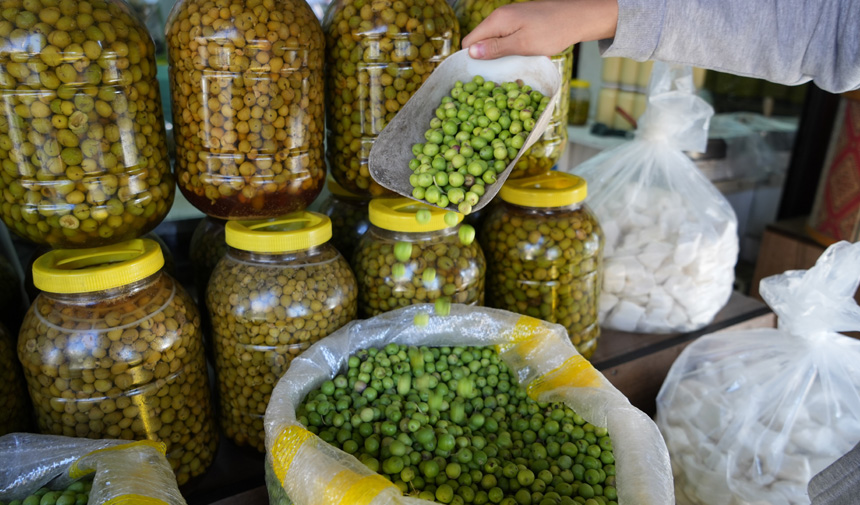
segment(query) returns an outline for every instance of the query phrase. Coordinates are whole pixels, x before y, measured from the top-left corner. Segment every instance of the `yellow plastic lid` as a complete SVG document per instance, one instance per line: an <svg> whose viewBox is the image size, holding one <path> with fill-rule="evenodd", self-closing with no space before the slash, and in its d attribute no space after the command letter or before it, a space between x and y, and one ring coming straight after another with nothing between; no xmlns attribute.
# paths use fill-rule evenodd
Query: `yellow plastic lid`
<svg viewBox="0 0 860 505"><path fill-rule="evenodd" d="M578 79L572 79L570 82L570 87L575 88L588 88L591 86L590 85L589 81Z"/></svg>
<svg viewBox="0 0 860 505"><path fill-rule="evenodd" d="M225 227L225 240L228 245L234 248L250 252L269 253L281 253L305 250L323 244L332 238L332 227L330 219L322 214L306 211L302 211L271 219L236 221L229 221Z"/></svg>
<svg viewBox="0 0 860 505"><path fill-rule="evenodd" d="M51 251L40 256L33 264L33 282L36 287L44 292L63 294L86 293L116 288L136 282L157 273L164 266L164 258L160 246L155 241L148 239L134 239L109 246L83 249L60 249Z"/></svg>
<svg viewBox="0 0 860 505"><path fill-rule="evenodd" d="M373 225L390 231L407 232L429 232L442 230L448 227L444 219L446 214L451 211L422 203L406 198L374 198L369 205L369 220ZM416 212L423 209L430 210L431 218L427 223L419 223L416 218ZM464 216L456 212L458 224L462 221Z"/></svg>
<svg viewBox="0 0 860 505"><path fill-rule="evenodd" d="M587 195L587 182L580 177L562 172L553 171L542 175L522 179L506 180L498 195L506 202L525 207L549 208L554 207L563 207L573 205L583 201Z"/></svg>
<svg viewBox="0 0 860 505"><path fill-rule="evenodd" d="M331 194L337 197L342 198L360 200L366 200L369 198L352 193L339 184L334 178L328 176L327 181L327 187Z"/></svg>

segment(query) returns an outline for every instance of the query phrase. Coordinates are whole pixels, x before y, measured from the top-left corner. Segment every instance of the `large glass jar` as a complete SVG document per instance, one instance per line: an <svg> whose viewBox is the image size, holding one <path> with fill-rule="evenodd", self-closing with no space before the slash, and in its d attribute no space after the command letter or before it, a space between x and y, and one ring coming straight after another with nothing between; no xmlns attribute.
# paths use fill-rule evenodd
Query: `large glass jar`
<svg viewBox="0 0 860 505"><path fill-rule="evenodd" d="M0 189L0 215L9 228L27 240L57 248L93 247L135 238L153 229L168 213L174 196L174 183L170 170L152 39L143 25L121 0L86 0L32 1L4 1L0 29Z"/></svg>
<svg viewBox="0 0 860 505"><path fill-rule="evenodd" d="M209 217L200 220L192 235L189 250L189 259L191 260L195 285L199 299L203 300L213 270L226 253L228 247L225 240L225 221ZM205 309L205 303L201 303L201 308Z"/></svg>
<svg viewBox="0 0 860 505"><path fill-rule="evenodd" d="M325 178L325 165L323 157L323 52L324 38L318 19L304 0L179 0L171 11L166 29L176 149L176 171L179 188L189 201L207 215L221 219L249 219L279 216L292 211L303 210L319 195Z"/></svg>
<svg viewBox="0 0 860 505"><path fill-rule="evenodd" d="M27 313L19 335L18 352L41 432L76 437L163 441L167 446L167 456L180 485L206 470L214 458L217 440L197 309L184 288L162 271L163 257L158 244L145 238L99 248L51 251L37 259L33 268L35 286L42 291Z"/></svg>
<svg viewBox="0 0 860 505"><path fill-rule="evenodd" d="M553 110L549 126L544 134L520 159L508 178L518 178L544 174L554 167L566 148L568 143L567 120L569 104L569 86L573 65L573 46L553 57L552 61L558 69L561 77L561 86L559 98ZM509 4L527 2L531 0L457 0L455 7L464 37L473 30L497 8Z"/></svg>
<svg viewBox="0 0 860 505"><path fill-rule="evenodd" d="M206 295L213 331L216 370L220 395L220 422L225 434L239 445L248 445L265 452L264 415L273 389L293 359L317 341L327 336L356 317L357 291L355 279L347 262L329 242L332 235L331 221L324 215L311 212L300 212L270 220L228 222L225 235L229 250L212 273Z"/></svg>
<svg viewBox="0 0 860 505"><path fill-rule="evenodd" d="M325 20L327 77L326 96L329 165L335 178L344 188L356 194L377 196L390 193L374 181L369 175L368 158L374 140L443 59L460 49L459 25L452 9L444 0L336 0L327 11Z"/></svg>
<svg viewBox="0 0 860 505"><path fill-rule="evenodd" d="M588 358L594 353L599 335L598 306L602 277L603 233L595 217L583 202L587 193L586 181L578 177L556 171L542 176L508 181L499 192L502 203L493 207L483 225L480 242L488 258L487 305L527 315L565 326L573 343L581 354Z"/></svg>
<svg viewBox="0 0 860 505"><path fill-rule="evenodd" d="M320 211L331 219L332 225L332 244L350 261L361 238L366 232L370 225L368 214L368 209L370 198L356 195L351 193L341 186L333 179L329 179L327 183L331 196L321 204Z"/></svg>
<svg viewBox="0 0 860 505"><path fill-rule="evenodd" d="M0 406L0 436L10 433L26 431L29 427L30 407L20 366L15 349L15 342L11 335L1 323L0 325Z"/></svg>
<svg viewBox="0 0 860 505"><path fill-rule="evenodd" d="M445 223L446 210L424 204L405 198L378 198L371 201L369 208L369 217L372 225L359 244L353 260L353 265L359 288L359 312L365 318L413 304L432 303L442 298L454 303L482 305L484 300L484 286L486 266L484 255L476 241L464 245L459 238L459 225L450 227ZM425 223L419 223L415 214L420 210L428 210L432 217Z"/></svg>

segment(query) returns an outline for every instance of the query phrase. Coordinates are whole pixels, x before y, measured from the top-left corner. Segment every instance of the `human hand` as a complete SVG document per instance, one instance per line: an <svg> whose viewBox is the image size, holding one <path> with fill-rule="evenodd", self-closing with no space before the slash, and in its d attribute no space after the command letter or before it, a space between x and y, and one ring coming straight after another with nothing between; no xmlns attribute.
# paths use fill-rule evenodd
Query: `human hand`
<svg viewBox="0 0 860 505"><path fill-rule="evenodd" d="M560 53L575 43L614 37L618 18L618 0L539 0L530 2L510 4L497 8L462 41L462 46L469 49L470 57L477 59L493 59L509 55L539 55L550 56Z"/></svg>

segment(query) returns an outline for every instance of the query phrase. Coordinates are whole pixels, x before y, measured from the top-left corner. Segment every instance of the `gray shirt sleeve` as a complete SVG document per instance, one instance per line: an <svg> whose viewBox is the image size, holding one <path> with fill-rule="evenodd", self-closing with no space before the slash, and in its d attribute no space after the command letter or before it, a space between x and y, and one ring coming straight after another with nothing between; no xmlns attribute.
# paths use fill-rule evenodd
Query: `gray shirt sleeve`
<svg viewBox="0 0 860 505"><path fill-rule="evenodd" d="M620 56L642 61L650 59L701 67L745 76L761 78L788 85L796 85L812 80L823 89L836 93L860 88L860 1L852 0L619 0L619 17L615 38L599 41L603 57Z"/></svg>

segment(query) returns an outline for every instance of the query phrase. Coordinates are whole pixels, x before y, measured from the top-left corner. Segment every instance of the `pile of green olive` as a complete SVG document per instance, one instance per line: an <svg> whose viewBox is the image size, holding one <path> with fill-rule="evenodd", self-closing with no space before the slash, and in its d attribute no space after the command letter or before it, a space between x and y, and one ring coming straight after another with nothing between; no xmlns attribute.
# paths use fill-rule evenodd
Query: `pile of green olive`
<svg viewBox="0 0 860 505"><path fill-rule="evenodd" d="M495 205L484 221L479 242L488 259L487 292L487 305L538 318L565 326L572 342L580 353L587 358L593 355L600 332L598 317L598 299L601 287L602 233L594 215L584 206L573 209L529 209L505 203Z"/></svg>
<svg viewBox="0 0 860 505"><path fill-rule="evenodd" d="M72 484L64 490L60 491L56 490L52 491L47 488L42 488L31 495L22 500L13 500L6 503L0 501L0 505L87 505L89 498L90 491L92 487L92 481L87 480L85 481L79 481Z"/></svg>
<svg viewBox="0 0 860 505"><path fill-rule="evenodd" d="M168 21L166 33L171 74L171 87L177 157L177 176L179 187L188 200L207 215L221 219L271 217L306 208L321 191L325 176L323 153L324 118L323 103L323 35L319 22L306 2L299 0L180 0Z"/></svg>
<svg viewBox="0 0 860 505"><path fill-rule="evenodd" d="M180 485L206 470L214 458L217 436L210 400L207 370L203 352L198 311L188 294L170 277L161 273L132 292L123 288L86 294L57 296L44 292L38 297L25 317L18 341L18 356L23 367L39 430L44 433L76 437L163 441L167 446L167 457Z"/></svg>
<svg viewBox="0 0 860 505"><path fill-rule="evenodd" d="M327 336L356 317L357 291L354 277L347 262L332 245L326 244L314 250L275 255L252 254L232 248L214 270L207 292L207 305L211 318L221 409L221 425L226 435L240 445L248 445L265 452L264 414L275 385L288 368L291 361L315 342Z"/></svg>
<svg viewBox="0 0 860 505"><path fill-rule="evenodd" d="M332 174L343 187L355 194L379 196L388 192L371 178L368 166L369 153L375 139L442 60L460 49L460 28L453 11L445 0L343 0L328 11L325 23L327 76L328 152Z"/></svg>
<svg viewBox="0 0 860 505"><path fill-rule="evenodd" d="M566 148L568 142L567 121L569 106L569 82L573 67L573 46L551 58L561 77L561 86L559 98L552 113L548 128L542 136L520 159L510 174L509 178L518 178L544 174L553 168ZM496 9L504 5L527 2L532 0L457 0L455 8L464 37L473 30Z"/></svg>
<svg viewBox="0 0 860 505"><path fill-rule="evenodd" d="M482 76L476 76L466 84L458 80L448 96L444 96L425 134L425 143L413 144L412 149L413 157L408 166L414 172L409 178L413 198L444 208L451 204L457 205L460 214L469 214L485 192L485 186L495 183L498 176L518 154L530 132L534 129L538 118L548 105L550 98L520 82L508 82L500 84L485 80Z"/></svg>
<svg viewBox="0 0 860 505"><path fill-rule="evenodd" d="M461 347L412 347L390 344L381 349L365 349L348 358L346 370L307 395L297 411L297 420L325 441L356 457L369 469L386 477L405 495L445 504L560 505L617 505L616 473L612 442L606 429L592 425L563 404L533 402L495 351L489 348Z"/></svg>
<svg viewBox="0 0 860 505"><path fill-rule="evenodd" d="M153 44L149 33L124 2L114 0L29 0L4 3L0 23L0 101L4 112L0 116L0 216L10 229L24 238L57 248L94 247L137 237L154 228L168 212L174 196L174 182L170 171Z"/></svg>

